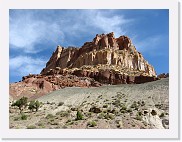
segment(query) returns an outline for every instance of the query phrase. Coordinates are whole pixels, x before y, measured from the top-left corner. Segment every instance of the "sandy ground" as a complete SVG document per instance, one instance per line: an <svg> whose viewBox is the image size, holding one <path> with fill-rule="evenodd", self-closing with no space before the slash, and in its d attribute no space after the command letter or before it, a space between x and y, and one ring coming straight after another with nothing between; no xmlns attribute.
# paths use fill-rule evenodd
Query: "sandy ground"
<svg viewBox="0 0 182 142"><path fill-rule="evenodd" d="M36 128L40 129L44 128L55 129L63 129L67 128L76 129L102 129L143 129L169 129L169 119L168 121L169 113L169 79L167 78L156 81L142 84L130 84L112 85L108 85L100 87L85 88L73 87L69 87L59 90L58 90L37 99L44 104L42 106L38 112L31 112L28 110L24 110L24 114L28 116L26 120L21 120L21 115L17 108L10 107L10 128L14 129L27 128ZM80 112L82 117L79 121L77 113Z"/></svg>

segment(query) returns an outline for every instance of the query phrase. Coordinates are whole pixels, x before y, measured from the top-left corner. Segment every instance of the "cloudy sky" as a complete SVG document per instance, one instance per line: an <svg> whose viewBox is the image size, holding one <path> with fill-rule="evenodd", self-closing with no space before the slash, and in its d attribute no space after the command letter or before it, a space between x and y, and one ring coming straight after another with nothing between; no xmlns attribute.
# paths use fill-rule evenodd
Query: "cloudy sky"
<svg viewBox="0 0 182 142"><path fill-rule="evenodd" d="M126 35L130 37L137 50L143 54L145 59L151 64L153 65L156 70L157 74L165 72L169 72L169 22L168 24L169 19L168 10L9 10L9 23L10 31L9 46L10 52L9 56L10 60L9 64L10 70L10 76L9 81L12 82L20 81L22 77L30 73L35 74L39 73L46 63L58 44L64 47L71 46L81 47L86 41L92 41L96 34L115 32L115 37L119 37L121 35Z"/></svg>

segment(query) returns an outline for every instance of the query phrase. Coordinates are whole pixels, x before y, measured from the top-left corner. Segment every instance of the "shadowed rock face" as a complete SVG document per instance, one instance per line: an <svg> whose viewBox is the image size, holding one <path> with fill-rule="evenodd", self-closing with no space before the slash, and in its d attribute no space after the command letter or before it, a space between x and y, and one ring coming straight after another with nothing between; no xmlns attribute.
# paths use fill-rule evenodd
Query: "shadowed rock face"
<svg viewBox="0 0 182 142"><path fill-rule="evenodd" d="M155 80L156 76L156 73L154 69L144 58L141 53L138 52L135 47L127 36L121 36L115 39L113 31L112 33L106 34L96 35L92 42L87 42L80 48L68 47L70 48L65 48L58 46L56 50L52 55L50 59L47 63L45 68L40 73L45 75L52 74L73 74L77 76L83 77L90 77L102 83L114 84L127 83L142 83Z"/></svg>

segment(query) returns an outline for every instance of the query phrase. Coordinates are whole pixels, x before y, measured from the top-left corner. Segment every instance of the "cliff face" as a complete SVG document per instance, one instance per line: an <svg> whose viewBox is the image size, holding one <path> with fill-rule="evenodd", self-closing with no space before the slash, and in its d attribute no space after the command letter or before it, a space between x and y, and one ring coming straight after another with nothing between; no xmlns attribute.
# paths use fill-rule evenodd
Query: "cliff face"
<svg viewBox="0 0 182 142"><path fill-rule="evenodd" d="M14 98L21 98L22 96L26 96L33 99L39 97L48 93L55 90L58 90L65 87L70 87L74 86L81 87L89 87L93 86L97 87L103 84L118 84L143 83L153 81L157 79L156 74L154 69L144 58L136 49L129 38L125 36L120 36L119 38L115 38L113 32L108 34L96 35L92 42L86 42L81 48L77 48L73 47L65 48L58 46L56 50L52 55L47 63L45 68L41 72L41 74L35 75L31 74L23 77L21 82L15 83L10 84L10 95Z"/></svg>
<svg viewBox="0 0 182 142"><path fill-rule="evenodd" d="M99 76L102 76L102 72L109 72L103 74L108 74L108 79L113 80L119 76L123 76L119 79L126 78L127 81L131 80L127 77L137 77L144 76L150 78L156 77L156 73L152 65L149 64L144 58L141 53L138 52L130 39L126 36L120 36L119 38L115 38L113 33L106 34L96 35L92 42L87 42L80 48L65 48L58 46L56 50L52 55L50 59L47 63L45 68L40 73L44 75L49 74L61 74L65 73L74 74L78 76L83 76L92 77L99 81L103 83L103 81L99 80ZM122 81L114 81L116 84L124 82ZM112 83L112 81L107 81L104 83ZM134 78L133 83L137 83ZM129 82L124 81L126 83Z"/></svg>

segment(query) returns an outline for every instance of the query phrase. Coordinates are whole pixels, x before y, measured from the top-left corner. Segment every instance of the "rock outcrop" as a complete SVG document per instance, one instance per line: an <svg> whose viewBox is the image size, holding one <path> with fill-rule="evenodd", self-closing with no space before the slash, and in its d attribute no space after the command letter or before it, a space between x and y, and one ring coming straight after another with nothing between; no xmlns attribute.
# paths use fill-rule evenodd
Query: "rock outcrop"
<svg viewBox="0 0 182 142"><path fill-rule="evenodd" d="M53 91L61 89L67 87L96 87L101 86L101 83L98 82L93 79L85 77L78 77L74 75L45 75L47 76L43 75L37 74L39 75L33 75L31 74L27 76L24 76L20 82L10 84L9 89L10 96L14 98L14 99L18 99L22 97L23 96L25 96L31 99L34 99L44 95Z"/></svg>
<svg viewBox="0 0 182 142"><path fill-rule="evenodd" d="M80 77L90 77L102 83L114 84L127 83L142 83L156 80L156 73L154 69L144 58L141 53L137 51L135 47L127 36L120 36L119 38L115 38L113 33L106 34L96 35L92 42L87 42L80 48L76 48L72 47L66 48L58 46L56 50L52 55L50 59L47 63L45 68L40 73L44 75L55 74L73 74Z"/></svg>
<svg viewBox="0 0 182 142"><path fill-rule="evenodd" d="M138 52L135 47L127 36L120 36L119 38L115 38L113 32L108 34L96 35L92 42L86 42L81 48L71 47L65 48L58 45L56 51L52 55L44 68L39 75L29 75L22 78L22 81L15 83L10 84L10 95L14 98L19 98L23 96L27 96L29 98L36 98L40 96L44 95L52 91L60 89L64 87L70 87L75 86L79 87L100 86L103 84L122 84L139 83L143 83L152 81L156 80L156 73L154 69L144 58L141 53Z"/></svg>
<svg viewBox="0 0 182 142"><path fill-rule="evenodd" d="M163 73L158 75L157 74L157 78L162 79L160 78L165 78L169 77L169 73L165 73L167 74Z"/></svg>

